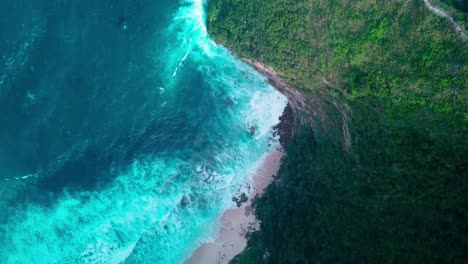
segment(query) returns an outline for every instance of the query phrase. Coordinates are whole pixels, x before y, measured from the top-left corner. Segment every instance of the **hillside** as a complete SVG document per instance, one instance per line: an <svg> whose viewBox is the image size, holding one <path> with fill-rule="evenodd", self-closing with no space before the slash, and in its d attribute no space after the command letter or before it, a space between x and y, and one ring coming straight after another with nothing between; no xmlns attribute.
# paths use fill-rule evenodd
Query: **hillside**
<svg viewBox="0 0 468 264"><path fill-rule="evenodd" d="M273 68L277 76L299 91L307 101L310 110L294 109L298 120L297 129L277 177L276 183L269 186L264 196L256 200L256 213L261 222L261 231L251 234L248 249L233 262L256 263L262 259L268 263L415 262L443 262L460 263L468 258L468 198L467 162L468 158L467 67L468 51L448 20L434 15L421 0L403 1L341 0L208 0L208 30L212 37L242 58L249 59ZM457 16L465 23L466 13L457 8Z"/></svg>

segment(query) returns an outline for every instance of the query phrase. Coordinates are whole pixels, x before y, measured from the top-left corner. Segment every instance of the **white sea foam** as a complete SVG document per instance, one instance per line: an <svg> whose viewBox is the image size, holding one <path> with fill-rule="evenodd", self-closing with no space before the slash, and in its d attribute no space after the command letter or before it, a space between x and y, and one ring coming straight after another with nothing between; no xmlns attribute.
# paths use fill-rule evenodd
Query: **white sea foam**
<svg viewBox="0 0 468 264"><path fill-rule="evenodd" d="M25 210L18 210L16 215L11 217L9 224L4 227L6 242L0 250L0 263L119 263L125 260L137 263L181 263L203 241L212 240L211 233L213 224L222 211L232 205L231 198L241 184L255 169L264 156L272 149L266 146L272 127L276 124L286 104L286 99L272 88L265 79L246 64L235 59L228 50L215 44L208 36L205 25L204 0L184 0L168 29L169 33L177 36L178 43L165 53L165 72L172 72L160 92L176 88L177 80L186 68L182 65L190 60L192 69L198 71L206 81L214 98L218 98L213 113L215 127L209 128L213 138L225 138L207 157L194 152L184 156L201 156L196 161L179 159L178 153L155 156L149 155L141 157L126 168L118 171L111 183L98 192L86 191L65 195L49 208L37 204L30 204ZM255 137L250 136L249 127L255 127ZM236 104L227 106L224 99L232 100Z"/></svg>

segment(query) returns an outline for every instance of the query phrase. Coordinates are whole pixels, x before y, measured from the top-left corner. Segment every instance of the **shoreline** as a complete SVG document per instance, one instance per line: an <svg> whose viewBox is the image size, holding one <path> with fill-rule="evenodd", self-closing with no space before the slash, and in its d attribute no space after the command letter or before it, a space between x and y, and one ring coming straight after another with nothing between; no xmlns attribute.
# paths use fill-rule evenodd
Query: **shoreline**
<svg viewBox="0 0 468 264"><path fill-rule="evenodd" d="M252 207L251 208L252 199L257 195L261 195L269 184L274 181L274 176L280 168L281 160L285 154L282 148L273 151L266 156L262 162L257 168L252 177L252 183L254 187L249 194L249 199L238 207L233 206L225 211L214 228L219 228L218 233L218 237L212 242L205 243L196 249L192 254L184 263L187 264L194 264L227 263L244 250L247 244L247 240L246 236L249 232L259 229L259 224L255 216L251 213Z"/></svg>
<svg viewBox="0 0 468 264"><path fill-rule="evenodd" d="M279 123L273 127L273 136L279 135L279 147L268 154L254 172L251 181L247 180L246 184L252 183L253 187L248 194L247 200L244 193L237 197L233 197L233 206L224 211L222 215L213 227L213 232L217 238L213 241L200 245L183 264L208 264L213 263L220 264L229 263L232 259L243 251L247 245L247 234L260 228L259 223L252 211L251 203L253 198L262 194L269 184L271 184L280 167L283 156L286 155L287 146L292 138L297 123L308 122L300 119L299 113L303 112L307 113L314 112L308 105L304 96L294 88L286 83L279 77L273 69L259 62L252 61L244 58L243 61L248 64L261 74L267 78L269 84L288 99L288 103L279 119Z"/></svg>
<svg viewBox="0 0 468 264"><path fill-rule="evenodd" d="M260 228L259 222L253 214L251 204L254 197L262 194L268 185L274 181L274 177L277 173L280 167L283 156L286 155L286 149L293 135L295 125L302 120L297 120L298 112L309 112L310 110L303 95L291 86L287 84L279 78L274 70L258 62L255 62L248 59L241 59L245 62L252 66L256 71L265 76L272 87L288 98L288 103L279 119L279 123L273 127L273 136L280 135L278 148L268 154L257 168L253 174L251 182L254 186L248 195L249 198L245 202L245 193L238 197L233 197L233 207L225 210L213 229L217 237L214 241L206 243L198 247L187 260L183 264L208 264L213 263L220 264L227 263L244 250L247 245L247 234Z"/></svg>

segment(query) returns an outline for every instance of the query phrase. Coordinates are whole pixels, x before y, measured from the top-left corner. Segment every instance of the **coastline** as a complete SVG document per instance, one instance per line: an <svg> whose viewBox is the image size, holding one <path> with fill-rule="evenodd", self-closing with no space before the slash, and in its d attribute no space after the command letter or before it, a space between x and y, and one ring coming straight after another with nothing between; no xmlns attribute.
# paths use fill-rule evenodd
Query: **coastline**
<svg viewBox="0 0 468 264"><path fill-rule="evenodd" d="M248 60L250 59L241 59L250 65L258 72L267 78L269 84L280 93L287 97L288 103L279 119L279 123L273 127L273 136L279 136L279 144L278 148L267 155L254 173L251 182L253 186L246 201L245 193L238 197L233 197L233 207L224 211L217 224L213 228L213 232L217 232L215 241L203 244L195 250L189 258L183 264L206 264L215 263L220 264L227 263L244 250L247 245L247 239L246 235L250 232L256 230L260 227L255 215L251 213L252 208L251 204L254 197L262 194L269 184L273 182L274 178L280 167L282 158L286 153L287 147L293 135L297 123L308 122L299 118L299 113L310 113L312 110L306 102L305 97L296 89L286 83L279 77L273 69L259 62Z"/></svg>
<svg viewBox="0 0 468 264"><path fill-rule="evenodd" d="M272 182L274 177L279 169L284 152L281 148L274 151L267 155L260 166L255 171L252 178L252 182L254 187L249 194L250 198L239 207L235 207L235 204L224 212L219 221L219 230L216 230L219 234L215 241L203 244L192 253L191 257L184 262L186 264L192 264L227 263L243 251L247 244L247 240L246 236L249 232L259 228L259 224L256 218L251 212L251 203L252 198L263 193L266 187Z"/></svg>

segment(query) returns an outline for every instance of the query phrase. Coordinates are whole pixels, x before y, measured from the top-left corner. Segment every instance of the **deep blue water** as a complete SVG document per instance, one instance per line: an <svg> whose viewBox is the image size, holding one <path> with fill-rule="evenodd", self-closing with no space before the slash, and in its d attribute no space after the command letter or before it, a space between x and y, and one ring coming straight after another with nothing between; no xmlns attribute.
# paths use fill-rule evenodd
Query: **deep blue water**
<svg viewBox="0 0 468 264"><path fill-rule="evenodd" d="M278 143L271 140L271 131L287 101L248 66L234 58L227 50L214 44L206 33L202 1L94 0L69 1L59 0L13 0L0 2L0 154L0 263L164 263L182 263L200 243L211 239L213 224L225 208L232 206L231 197L249 177L262 158ZM250 135L251 127L255 127L255 135Z"/></svg>

